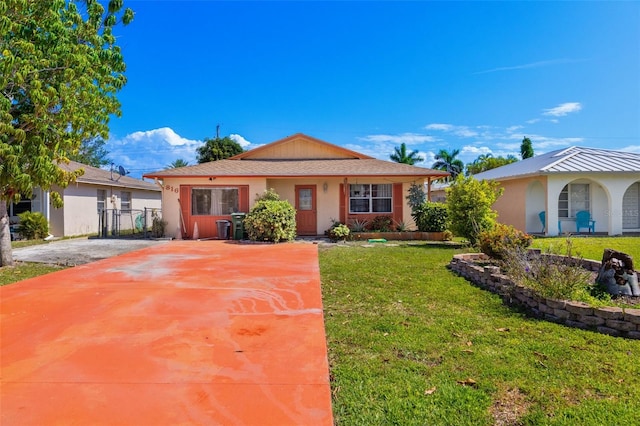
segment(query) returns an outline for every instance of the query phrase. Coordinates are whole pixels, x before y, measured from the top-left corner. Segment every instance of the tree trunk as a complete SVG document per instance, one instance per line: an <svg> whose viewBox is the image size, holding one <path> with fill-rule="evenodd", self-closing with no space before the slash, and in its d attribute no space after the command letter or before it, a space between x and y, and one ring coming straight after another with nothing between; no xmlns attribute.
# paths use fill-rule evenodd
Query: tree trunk
<svg viewBox="0 0 640 426"><path fill-rule="evenodd" d="M10 224L7 209L7 204L6 200L0 200L0 267L9 266L14 266L12 252L10 230Z"/></svg>

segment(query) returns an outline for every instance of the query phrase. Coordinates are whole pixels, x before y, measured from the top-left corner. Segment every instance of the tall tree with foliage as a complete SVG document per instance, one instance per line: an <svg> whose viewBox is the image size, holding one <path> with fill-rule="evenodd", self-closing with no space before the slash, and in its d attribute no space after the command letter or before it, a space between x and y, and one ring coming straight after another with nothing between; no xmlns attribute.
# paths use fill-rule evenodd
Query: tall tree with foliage
<svg viewBox="0 0 640 426"><path fill-rule="evenodd" d="M483 154L478 157L473 162L466 165L466 176L473 175L505 165L513 163L519 161L516 157L512 155L505 157L500 156L496 157L493 157L492 154Z"/></svg>
<svg viewBox="0 0 640 426"><path fill-rule="evenodd" d="M457 148L450 152L442 148L434 157L436 161L433 163L432 168L437 170L441 170L450 173L450 177L446 178L446 181L455 180L457 176L463 172L464 168L464 164L461 160L456 158L459 154L460 151Z"/></svg>
<svg viewBox="0 0 640 426"><path fill-rule="evenodd" d="M534 152L531 141L528 137L524 137L520 148L521 154L521 158L524 159L530 158L534 156Z"/></svg>
<svg viewBox="0 0 640 426"><path fill-rule="evenodd" d="M207 138L204 139L204 144L197 148L197 163L203 163L225 159L244 152L244 149L235 141L228 136L227 137L211 139Z"/></svg>
<svg viewBox="0 0 640 426"><path fill-rule="evenodd" d="M390 155L390 159L395 162L413 165L417 162L421 162L424 161L424 158L420 156L418 151L414 150L409 153L407 152L407 148L405 143L401 143L400 147L394 147L394 153Z"/></svg>
<svg viewBox="0 0 640 426"><path fill-rule="evenodd" d="M119 23L127 24L133 20L133 11L123 8L123 0L110 0L106 11L100 2L93 0L51 0L43 1L3 0L0 4L0 259L0 266L13 265L6 203L31 194L34 187L50 190L53 184L65 188L83 172L66 172L59 167L59 163L68 161L69 155L79 150L83 140L108 136L108 123L110 115L120 115L120 105L115 95L125 84L125 63L112 29ZM51 201L56 208L62 205L62 198L59 193L51 191Z"/></svg>
<svg viewBox="0 0 640 426"><path fill-rule="evenodd" d="M446 190L447 194L447 205L449 213L450 229L457 235L466 238L474 245L477 241L478 235L482 232L493 228L497 217L497 212L491 207L503 191L497 182L484 180L480 181L471 176L467 177L459 175Z"/></svg>
<svg viewBox="0 0 640 426"><path fill-rule="evenodd" d="M185 167L189 165L189 163L185 160L181 158L178 158L167 166L168 169L175 168Z"/></svg>
<svg viewBox="0 0 640 426"><path fill-rule="evenodd" d="M105 148L105 141L100 138L94 138L92 139L84 140L81 145L78 151L76 152L69 153L68 158L71 160L84 164L99 168L109 164L113 161L108 157L109 153Z"/></svg>

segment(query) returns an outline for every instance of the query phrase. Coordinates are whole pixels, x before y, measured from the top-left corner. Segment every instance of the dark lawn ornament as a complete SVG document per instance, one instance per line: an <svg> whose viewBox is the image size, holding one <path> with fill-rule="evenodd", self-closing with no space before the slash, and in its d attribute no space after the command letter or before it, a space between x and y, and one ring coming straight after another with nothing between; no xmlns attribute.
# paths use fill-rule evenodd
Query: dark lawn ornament
<svg viewBox="0 0 640 426"><path fill-rule="evenodd" d="M640 287L638 283L638 275L634 269L632 257L624 253L609 249L605 249L603 255L601 266L598 275L595 282L599 284L612 296L640 296Z"/></svg>

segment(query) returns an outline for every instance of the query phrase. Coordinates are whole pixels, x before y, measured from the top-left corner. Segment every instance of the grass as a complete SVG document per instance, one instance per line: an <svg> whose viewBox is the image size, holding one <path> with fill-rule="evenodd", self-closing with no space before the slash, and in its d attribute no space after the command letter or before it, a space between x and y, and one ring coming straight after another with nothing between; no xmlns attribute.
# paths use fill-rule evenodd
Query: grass
<svg viewBox="0 0 640 426"><path fill-rule="evenodd" d="M445 268L455 251L451 249L409 245L395 247L381 246L366 248L359 246L336 247L319 252L335 420L340 425L450 425L536 424L565 425L640 424L640 412L637 407L640 396L640 342L607 336L532 319L503 305L499 297L474 287Z"/></svg>
<svg viewBox="0 0 640 426"><path fill-rule="evenodd" d="M574 237L570 237L574 253L586 259L601 260L604 248L609 248L626 253L632 256L635 261L634 264L635 269L640 269L640 237ZM559 254L564 254L566 250L567 237L552 237L550 238L536 238L533 242L532 247L544 249L551 248L559 250Z"/></svg>
<svg viewBox="0 0 640 426"><path fill-rule="evenodd" d="M65 268L61 266L22 262L15 262L15 266L11 267L6 267L0 268L0 286L13 283L19 281L53 272Z"/></svg>

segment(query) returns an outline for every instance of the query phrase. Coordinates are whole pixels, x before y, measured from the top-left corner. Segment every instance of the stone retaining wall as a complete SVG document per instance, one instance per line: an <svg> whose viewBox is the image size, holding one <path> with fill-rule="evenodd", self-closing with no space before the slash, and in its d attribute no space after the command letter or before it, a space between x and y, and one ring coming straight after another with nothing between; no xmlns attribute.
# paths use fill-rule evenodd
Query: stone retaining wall
<svg viewBox="0 0 640 426"><path fill-rule="evenodd" d="M613 336L640 339L640 309L634 309L613 307L593 308L581 302L558 300L545 298L537 295L530 289L516 284L507 276L500 273L500 269L496 266L478 266L475 261L489 259L483 254L470 253L455 255L449 265L450 269L480 287L500 295L505 304L520 307L534 317L569 326L594 331ZM587 269L597 272L601 263L593 260L583 260L583 266Z"/></svg>

